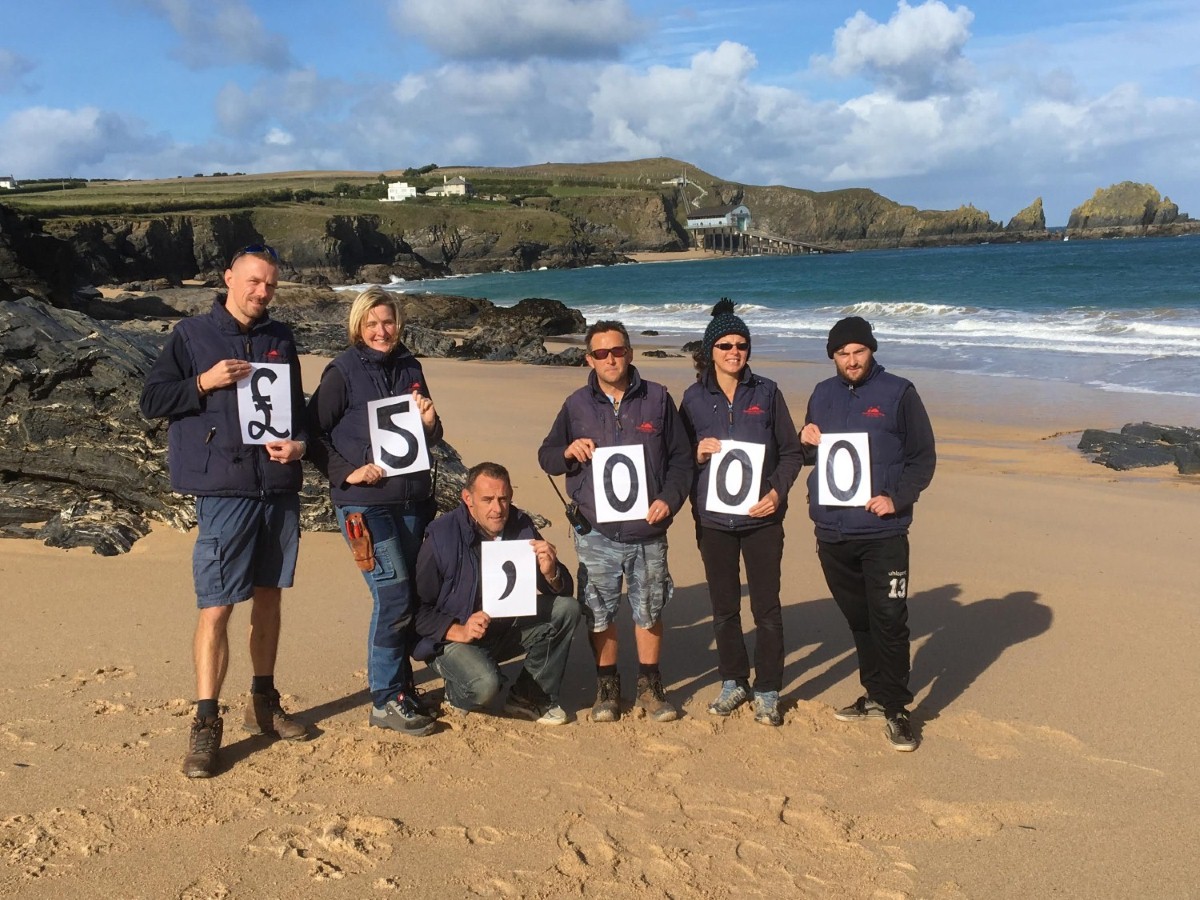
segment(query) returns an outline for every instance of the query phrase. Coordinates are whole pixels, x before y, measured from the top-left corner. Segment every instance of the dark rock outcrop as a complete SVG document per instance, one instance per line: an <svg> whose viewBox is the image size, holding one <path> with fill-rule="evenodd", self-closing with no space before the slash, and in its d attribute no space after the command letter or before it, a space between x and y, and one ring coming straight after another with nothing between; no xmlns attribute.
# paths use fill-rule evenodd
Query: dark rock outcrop
<svg viewBox="0 0 1200 900"><path fill-rule="evenodd" d="M1163 426L1145 422L1127 424L1117 433L1094 429L1084 430L1077 449L1095 455L1093 462L1118 470L1175 464L1180 474L1200 474L1200 429L1178 426Z"/></svg>
<svg viewBox="0 0 1200 900"><path fill-rule="evenodd" d="M164 334L148 334L26 297L0 303L0 535L40 539L55 547L88 546L103 556L124 552L158 520L182 529L194 525L194 500L171 491L165 451L167 422L143 420L137 405L144 378L159 351ZM336 529L325 480L306 462L301 519L305 530ZM457 506L466 471L454 449L443 443L430 449L437 465L437 498L442 511Z"/></svg>
<svg viewBox="0 0 1200 900"><path fill-rule="evenodd" d="M186 528L192 516L171 494L162 450L165 438L157 424L143 421L137 406L142 381L159 348L150 341L126 335L81 314L48 306L29 297L3 303L0 309L0 486L5 534L33 537L44 534L59 546L71 546L70 532L106 556L124 550L144 531L147 516Z"/></svg>

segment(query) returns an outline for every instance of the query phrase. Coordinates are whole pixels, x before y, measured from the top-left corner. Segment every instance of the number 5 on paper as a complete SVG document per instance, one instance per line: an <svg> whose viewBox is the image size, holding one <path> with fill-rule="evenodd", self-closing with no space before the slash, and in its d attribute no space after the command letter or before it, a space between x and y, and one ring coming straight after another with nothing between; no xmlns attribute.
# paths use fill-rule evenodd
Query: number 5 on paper
<svg viewBox="0 0 1200 900"><path fill-rule="evenodd" d="M369 402L367 406L373 459L389 476L424 471L431 468L423 424L411 396L387 398Z"/></svg>

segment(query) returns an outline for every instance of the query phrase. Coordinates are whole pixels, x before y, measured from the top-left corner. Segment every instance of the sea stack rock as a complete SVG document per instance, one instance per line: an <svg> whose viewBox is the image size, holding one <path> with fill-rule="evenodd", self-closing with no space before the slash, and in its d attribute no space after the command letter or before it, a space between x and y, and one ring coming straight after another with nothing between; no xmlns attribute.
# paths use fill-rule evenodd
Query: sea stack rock
<svg viewBox="0 0 1200 900"><path fill-rule="evenodd" d="M1096 191L1092 198L1073 210L1067 226L1069 230L1142 227L1153 225L1170 225L1182 218L1177 205L1162 197L1153 185L1136 183L1127 181Z"/></svg>
<svg viewBox="0 0 1200 900"><path fill-rule="evenodd" d="M1006 232L1026 232L1033 231L1044 232L1046 228L1042 197L1037 197L1034 202L1022 210L1011 219L1005 228Z"/></svg>

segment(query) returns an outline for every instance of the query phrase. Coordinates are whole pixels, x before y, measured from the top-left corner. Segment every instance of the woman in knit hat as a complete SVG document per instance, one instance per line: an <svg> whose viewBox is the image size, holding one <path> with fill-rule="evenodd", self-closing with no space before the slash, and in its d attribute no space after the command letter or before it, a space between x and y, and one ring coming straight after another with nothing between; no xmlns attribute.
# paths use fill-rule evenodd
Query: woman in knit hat
<svg viewBox="0 0 1200 900"><path fill-rule="evenodd" d="M708 583L722 685L720 694L707 708L713 715L726 716L753 697L755 722L780 726L779 693L782 686L784 652L780 589L780 574L784 535L782 526L788 493L802 466L802 450L789 410L776 383L751 372L748 363L751 352L750 331L728 298L723 298L715 307L695 359L699 376L683 395L681 414L693 447L698 468L691 494L699 545ZM752 613L755 622L754 683L750 682L750 662L742 632L740 562L744 559ZM763 445L763 461L760 477L752 484L750 454L736 449L713 463L714 456L722 453L723 441ZM710 466L719 465L715 497L710 503ZM754 500L744 513L725 511L728 506L744 506L748 495Z"/></svg>

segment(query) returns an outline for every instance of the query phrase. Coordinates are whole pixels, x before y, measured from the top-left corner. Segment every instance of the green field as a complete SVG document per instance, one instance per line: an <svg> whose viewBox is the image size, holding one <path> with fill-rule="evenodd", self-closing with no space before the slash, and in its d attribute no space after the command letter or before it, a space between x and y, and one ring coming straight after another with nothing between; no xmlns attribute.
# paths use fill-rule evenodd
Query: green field
<svg viewBox="0 0 1200 900"><path fill-rule="evenodd" d="M97 180L65 185L64 189L47 189L44 183L36 190L11 192L0 197L6 205L44 217L74 217L94 215L128 215L242 209L313 204L327 217L331 211L352 214L372 213L402 219L412 216L427 222L431 205L451 209L496 207L505 208L532 198L564 198L654 194L670 188L661 183L688 170L689 177L704 184L717 184L717 180L676 160L656 159L630 162L559 164L513 168L456 167L438 168L426 174L406 177L398 171L381 172L335 171L196 176L142 181ZM423 190L459 175L471 182L478 198L420 198L400 204L379 204L387 182L403 180Z"/></svg>

